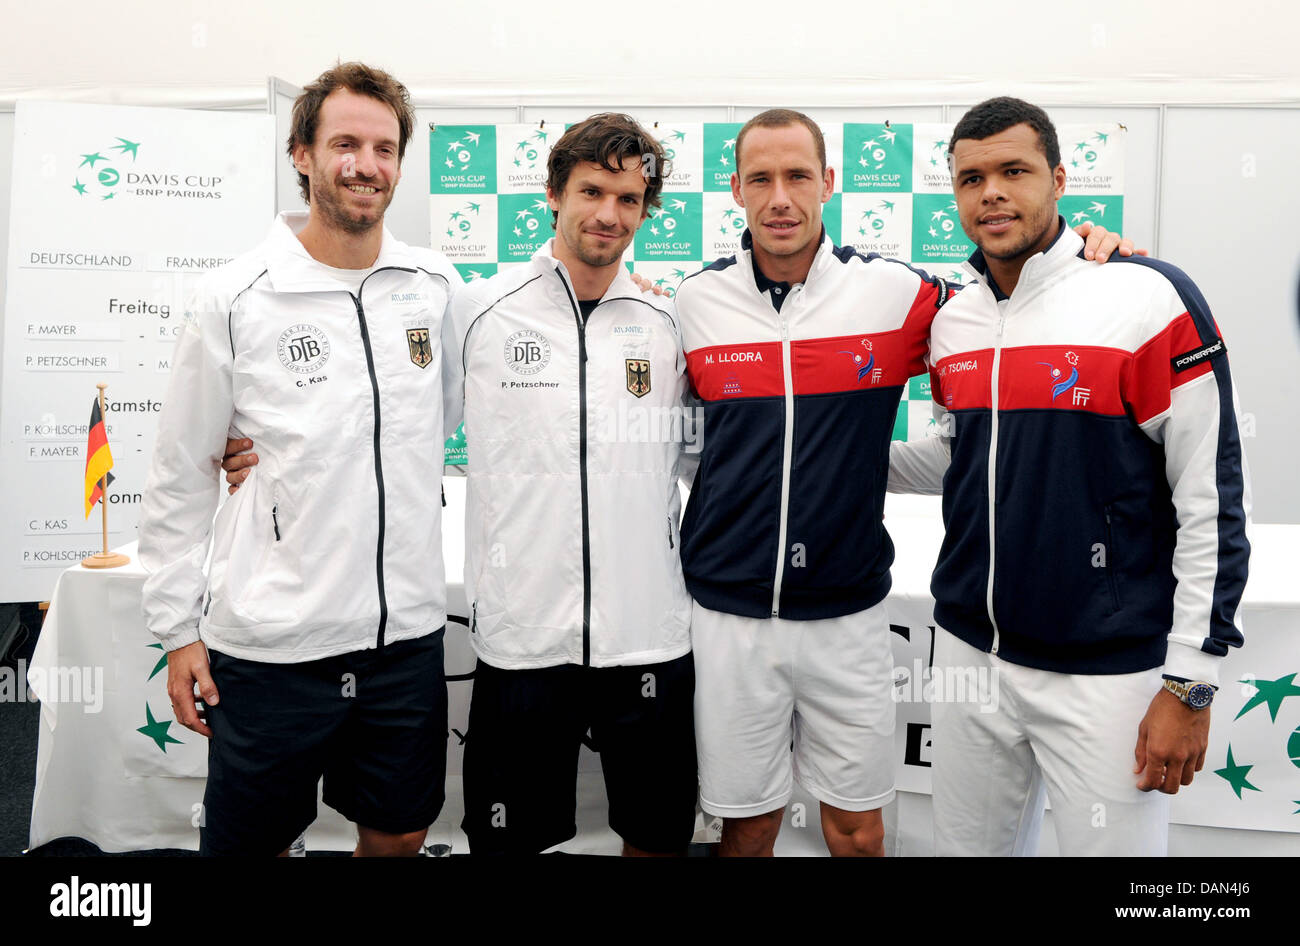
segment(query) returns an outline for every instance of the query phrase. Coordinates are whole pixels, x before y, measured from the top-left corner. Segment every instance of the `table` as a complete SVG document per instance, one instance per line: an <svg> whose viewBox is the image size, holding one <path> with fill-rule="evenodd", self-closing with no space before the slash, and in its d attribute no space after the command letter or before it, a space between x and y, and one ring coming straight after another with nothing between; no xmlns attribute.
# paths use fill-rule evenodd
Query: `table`
<svg viewBox="0 0 1300 946"><path fill-rule="evenodd" d="M196 849L206 766L206 742L173 722L165 689L165 657L140 617L140 590L145 576L130 545L131 565L111 570L68 569L60 579L27 677L42 704L30 847L66 836L83 837L109 852L161 848ZM1300 590L1293 578L1289 550L1300 546L1300 526L1260 526L1254 527L1252 573L1243 608L1247 646L1228 657L1214 711L1206 769L1173 800L1170 853L1300 853L1300 698L1284 697L1286 675L1300 673ZM933 629L929 576L942 536L936 499L890 496L885 519L897 547L893 589L887 602L893 631L898 721L896 745L899 797L885 812L891 854L931 854L929 818L929 711L918 698L929 660ZM469 644L462 579L464 481L449 477L444 524L450 615L446 637L450 729L446 804L428 839L461 854L468 848L458 825L463 811L460 768L470 689L474 659ZM606 804L598 757L583 748L579 781L579 835L560 850L616 854L621 844L606 823ZM796 789L777 848L778 855L824 854L815 800ZM350 850L355 844L354 828L322 804L307 835L308 849ZM706 840L717 828L699 817L697 840ZM1055 835L1044 829L1042 852L1055 853Z"/></svg>

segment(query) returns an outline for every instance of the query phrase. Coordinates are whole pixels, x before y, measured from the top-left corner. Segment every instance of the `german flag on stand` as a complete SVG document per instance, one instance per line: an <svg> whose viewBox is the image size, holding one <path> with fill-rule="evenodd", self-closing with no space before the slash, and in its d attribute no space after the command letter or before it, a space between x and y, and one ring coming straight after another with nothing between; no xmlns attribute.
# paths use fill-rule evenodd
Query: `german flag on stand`
<svg viewBox="0 0 1300 946"><path fill-rule="evenodd" d="M85 511L86 519L90 515L95 504L101 500L105 488L113 482L114 477L108 471L114 466L106 435L106 429L100 409L99 399L96 398L93 403L88 436L84 485Z"/></svg>

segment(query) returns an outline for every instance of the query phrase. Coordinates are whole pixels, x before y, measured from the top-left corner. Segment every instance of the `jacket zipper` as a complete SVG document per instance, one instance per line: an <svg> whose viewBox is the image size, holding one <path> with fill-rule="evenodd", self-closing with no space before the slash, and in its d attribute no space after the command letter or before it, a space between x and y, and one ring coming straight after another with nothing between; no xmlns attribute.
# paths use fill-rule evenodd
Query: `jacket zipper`
<svg viewBox="0 0 1300 946"><path fill-rule="evenodd" d="M385 495L380 444L381 424L380 395L372 348L361 298L365 282L376 273L388 270L398 270L412 273L417 270L402 267L386 267L375 270L364 279L359 287L356 295L351 294L357 314L371 384L374 419L373 444L378 506L378 529L376 559L376 570L380 612L377 633L377 648L383 649L385 641L385 632L388 613L384 579Z"/></svg>
<svg viewBox="0 0 1300 946"><path fill-rule="evenodd" d="M556 273L562 284L571 303L577 329L579 350L580 444L580 480L583 583L582 646L582 666L590 666L590 614L591 610L590 545L587 463L587 412L585 323L575 297L562 273L558 269Z"/></svg>
<svg viewBox="0 0 1300 946"><path fill-rule="evenodd" d="M1114 607L1116 611L1120 610L1120 603L1115 575L1113 558L1114 550L1111 510L1111 506L1104 506L1105 525L1105 568Z"/></svg>
<svg viewBox="0 0 1300 946"><path fill-rule="evenodd" d="M281 540L281 535L278 523L278 503L273 506L271 513L273 522L274 535L277 542Z"/></svg>
<svg viewBox="0 0 1300 946"><path fill-rule="evenodd" d="M986 597L987 612L993 629L991 654L997 654L1000 642L1000 633L994 612L995 544L996 468L999 408L999 375L1003 336L1006 318L1006 308L999 304L999 321L994 346L994 358L991 370L991 430L987 468L989 563ZM1004 306L1011 305L1008 300Z"/></svg>
<svg viewBox="0 0 1300 946"><path fill-rule="evenodd" d="M800 287L794 287L779 313L782 336L782 351L784 382L785 418L778 542L771 611L771 618L779 618L779 607L785 562L785 549L787 538L789 497L792 462L794 397L793 392L791 345L788 319L784 311L784 305L793 305L793 297Z"/></svg>

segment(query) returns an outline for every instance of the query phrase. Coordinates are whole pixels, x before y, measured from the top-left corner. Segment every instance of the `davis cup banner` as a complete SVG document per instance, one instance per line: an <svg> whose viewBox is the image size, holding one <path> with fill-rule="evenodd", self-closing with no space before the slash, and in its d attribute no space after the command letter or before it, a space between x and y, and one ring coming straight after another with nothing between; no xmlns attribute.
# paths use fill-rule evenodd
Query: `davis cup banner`
<svg viewBox="0 0 1300 946"><path fill-rule="evenodd" d="M138 508L187 289L195 277L257 244L274 212L273 161L276 150L272 117L195 111L20 101L16 115L0 427L0 480L6 500L0 521L0 602L48 599L60 571L101 547L99 515L84 516L83 482L88 425L97 383L107 383L105 421L114 462L108 512L110 547L135 540Z"/></svg>
<svg viewBox="0 0 1300 946"><path fill-rule="evenodd" d="M959 265L975 251L959 224L947 162L947 146L954 124L881 123L821 123L835 180L834 195L823 207L824 224L834 243L903 260L954 283L965 280ZM526 261L554 232L544 189L549 148L565 129L544 124L441 125L430 132L430 202L432 246L447 255L467 281L485 277ZM742 124L656 121L638 117L662 144L672 165L659 208L642 225L628 251L628 266L672 294L683 279L716 259L738 253L746 216L730 194L736 139ZM1068 185L1058 208L1071 227L1087 220L1123 232L1124 130L1116 123L1057 126ZM933 426L928 376L917 376L907 386L895 424L894 439L924 438ZM449 444L448 463L463 462L463 437Z"/></svg>

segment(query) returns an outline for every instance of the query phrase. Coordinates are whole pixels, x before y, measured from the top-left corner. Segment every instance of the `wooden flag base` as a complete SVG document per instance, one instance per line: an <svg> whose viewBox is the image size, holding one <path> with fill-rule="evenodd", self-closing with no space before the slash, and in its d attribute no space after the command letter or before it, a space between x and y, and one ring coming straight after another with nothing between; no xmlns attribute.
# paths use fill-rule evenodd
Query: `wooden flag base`
<svg viewBox="0 0 1300 946"><path fill-rule="evenodd" d="M123 566L130 562L130 558L123 554L111 552L99 552L85 558L80 562L83 567L96 569L101 568L111 568Z"/></svg>

